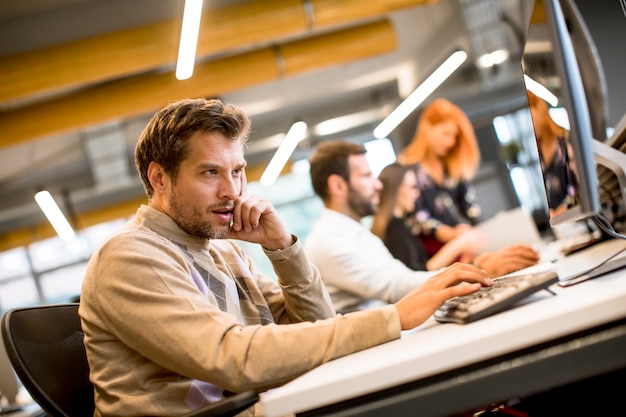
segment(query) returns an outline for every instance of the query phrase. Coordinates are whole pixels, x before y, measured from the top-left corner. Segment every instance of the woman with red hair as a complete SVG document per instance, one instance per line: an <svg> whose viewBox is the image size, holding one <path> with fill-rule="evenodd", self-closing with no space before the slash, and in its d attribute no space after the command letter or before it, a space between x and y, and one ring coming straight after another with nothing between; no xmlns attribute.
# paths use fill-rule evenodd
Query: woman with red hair
<svg viewBox="0 0 626 417"><path fill-rule="evenodd" d="M443 244L453 239L479 222L481 218L481 210L472 181L480 162L480 153L473 127L467 116L459 107L447 100L441 98L434 101L422 112L412 142L398 155L398 161L403 164L412 166L416 173L420 195L416 202L415 215L412 219L415 234L421 238L430 254L436 253Z"/></svg>
<svg viewBox="0 0 626 417"><path fill-rule="evenodd" d="M550 116L548 104L531 92L527 90L529 105L538 147L538 152L547 196L549 212L551 217L563 212L574 202L576 182L575 166L567 139L567 131L556 123Z"/></svg>

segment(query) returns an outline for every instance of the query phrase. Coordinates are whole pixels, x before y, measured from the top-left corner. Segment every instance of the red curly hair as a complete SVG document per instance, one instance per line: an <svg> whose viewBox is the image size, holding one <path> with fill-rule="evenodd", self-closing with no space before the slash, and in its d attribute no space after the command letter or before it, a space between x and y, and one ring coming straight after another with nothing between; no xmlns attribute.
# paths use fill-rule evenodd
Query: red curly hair
<svg viewBox="0 0 626 417"><path fill-rule="evenodd" d="M480 153L473 127L468 117L458 106L443 98L439 98L426 107L421 115L412 142L398 155L398 161L403 164L409 165L421 162L428 150L428 134L432 126L452 120L458 127L458 135L456 144L444 159L445 167L452 180L471 180L479 167L480 159Z"/></svg>

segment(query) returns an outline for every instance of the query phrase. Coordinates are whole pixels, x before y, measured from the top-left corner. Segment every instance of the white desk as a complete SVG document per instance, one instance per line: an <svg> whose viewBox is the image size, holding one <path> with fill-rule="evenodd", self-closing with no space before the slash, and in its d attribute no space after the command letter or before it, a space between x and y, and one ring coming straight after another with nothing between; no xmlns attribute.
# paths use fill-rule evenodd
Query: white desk
<svg viewBox="0 0 626 417"><path fill-rule="evenodd" d="M524 389L526 393L541 389L540 383L557 384L566 382L568 378L578 378L626 366L626 325L614 331L597 330L603 333L584 340L558 340L626 317L626 272L622 270L569 287L563 288L555 284L551 288L557 295L544 291L530 297L523 303L505 312L466 325L440 324L432 320L414 330L404 333L401 339L334 360L319 367L283 386L261 395L261 403L269 417L274 417L313 410L413 383L462 369L467 369L462 374L453 375L447 386L463 384L470 378L476 378L475 371L497 373L527 362L540 361L550 356L566 358L579 362L575 355L586 351L579 346L598 342L611 352L602 354L598 360L582 366L579 373L572 371L576 366L569 366L567 371L548 374L536 381L526 381L528 388L516 381L516 389ZM589 262L626 246L626 241L614 240L597 245L562 261L560 269L570 271L573 263L579 264L583 270ZM498 391L500 382L493 380L496 385L482 398L467 402L467 409L503 398L490 398L498 395L509 395L507 390ZM443 387L434 383L416 388L418 394L399 394L418 399L423 404L428 404L427 399ZM367 415L365 410L334 413L330 406L321 415ZM538 353L532 349L550 343L555 344ZM401 398L394 397L388 404L403 402ZM471 366L482 363L486 365L472 370ZM464 410L452 407L449 411L459 412ZM386 407L379 402L376 407ZM619 342L609 341L614 337Z"/></svg>
<svg viewBox="0 0 626 417"><path fill-rule="evenodd" d="M3 416L10 417L44 417L48 415L35 403L30 404L24 405L21 409L4 414L0 414Z"/></svg>

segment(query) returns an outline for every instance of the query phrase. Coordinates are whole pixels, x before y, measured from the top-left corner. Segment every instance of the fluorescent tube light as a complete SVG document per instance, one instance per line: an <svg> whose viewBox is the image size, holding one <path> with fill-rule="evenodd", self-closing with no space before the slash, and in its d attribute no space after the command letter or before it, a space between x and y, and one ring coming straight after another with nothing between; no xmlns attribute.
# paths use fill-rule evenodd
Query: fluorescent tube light
<svg viewBox="0 0 626 417"><path fill-rule="evenodd" d="M567 111L564 107L557 107L555 108L549 108L549 114L552 120L557 124L566 130L571 131L569 117Z"/></svg>
<svg viewBox="0 0 626 417"><path fill-rule="evenodd" d="M447 59L421 84L386 118L374 129L373 134L375 138L385 138L418 106L458 68L467 58L467 54L463 51L456 51Z"/></svg>
<svg viewBox="0 0 626 417"><path fill-rule="evenodd" d="M481 68L489 68L495 66L493 65L498 65L506 61L509 57L509 51L505 49L499 49L493 51L489 53L486 53L482 55L477 59L476 64Z"/></svg>
<svg viewBox="0 0 626 417"><path fill-rule="evenodd" d="M190 78L193 73L198 37L202 8L203 0L186 0L185 2L182 25L178 56L176 71L176 79L183 80Z"/></svg>
<svg viewBox="0 0 626 417"><path fill-rule="evenodd" d="M372 109L341 116L326 120L319 123L312 129L316 136L326 136L345 131L364 125L379 117L380 113L379 109Z"/></svg>
<svg viewBox="0 0 626 417"><path fill-rule="evenodd" d="M60 238L65 241L70 241L74 238L75 234L73 229L50 193L44 190L35 194L35 200Z"/></svg>
<svg viewBox="0 0 626 417"><path fill-rule="evenodd" d="M301 120L292 125L281 144L278 148L267 166L260 179L260 183L264 186L269 186L274 183L295 149L298 143L305 138L307 129L307 124Z"/></svg>
<svg viewBox="0 0 626 417"><path fill-rule="evenodd" d="M552 107L556 107L558 104L558 98L544 86L526 75L524 75L524 80L526 88L533 93L538 97L549 103Z"/></svg>

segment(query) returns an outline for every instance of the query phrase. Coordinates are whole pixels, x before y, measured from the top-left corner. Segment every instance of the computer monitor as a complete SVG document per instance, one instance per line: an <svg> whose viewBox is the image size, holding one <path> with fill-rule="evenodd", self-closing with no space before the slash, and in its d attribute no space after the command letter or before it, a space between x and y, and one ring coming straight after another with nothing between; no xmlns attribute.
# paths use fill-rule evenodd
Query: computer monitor
<svg viewBox="0 0 626 417"><path fill-rule="evenodd" d="M588 96L597 98L597 93L587 93L572 40L572 32L579 38L588 33L581 18L572 0L536 0L530 21L522 62L522 68L526 76L544 86L558 98L559 105L565 108L569 122L566 144L562 145L568 170L567 176L563 176L562 181L569 181L569 188L575 191L566 204L566 210L558 213L554 212L550 215L550 225L555 226L562 223L576 221L594 216L601 212L592 128L592 114L587 100ZM579 40L576 45L587 45L587 53L593 43L588 38L584 44ZM550 199L551 183L545 183L546 196ZM600 121L595 117L596 125L602 125L601 131L605 131L603 115ZM600 69L596 68L596 76L590 78L603 79ZM588 63L587 74L590 67Z"/></svg>
<svg viewBox="0 0 626 417"><path fill-rule="evenodd" d="M522 67L526 80L530 79L544 86L558 98L558 105L566 110L569 123L564 154L570 168L571 183L574 193L567 203L567 210L550 216L550 226L591 218L603 231L615 237L625 237L614 233L613 225L607 223L601 201L606 200L606 190L623 203L626 192L626 155L610 144L612 138L606 139L607 91L600 59L585 23L573 0L534 0L522 61ZM551 183L544 183L546 195L549 198Z"/></svg>

